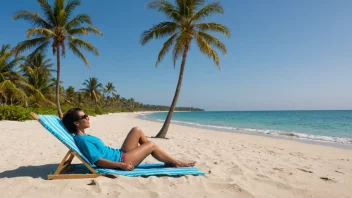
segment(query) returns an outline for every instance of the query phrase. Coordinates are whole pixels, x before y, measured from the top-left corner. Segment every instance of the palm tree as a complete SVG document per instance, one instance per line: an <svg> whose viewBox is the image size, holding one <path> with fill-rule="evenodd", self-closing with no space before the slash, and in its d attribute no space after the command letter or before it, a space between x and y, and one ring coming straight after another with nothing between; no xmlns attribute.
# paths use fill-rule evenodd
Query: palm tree
<svg viewBox="0 0 352 198"><path fill-rule="evenodd" d="M26 83L26 79L22 75L15 71L15 69L23 58L18 57L14 57L14 52L9 45L2 45L0 52L0 100L4 100L2 103L8 104L9 100L11 105L15 101L27 103L27 96L22 87L26 87L30 86Z"/></svg>
<svg viewBox="0 0 352 198"><path fill-rule="evenodd" d="M227 54L226 46L219 40L207 33L212 32L220 33L228 37L230 36L230 32L228 28L221 24L214 22L202 22L205 18L213 14L219 13L223 14L223 9L219 2L210 3L204 6L204 0L175 0L175 5L166 0L155 0L148 4L148 7L152 9L156 9L166 15L171 21L162 22L143 32L140 42L144 45L154 38L158 39L170 36L163 46L159 54L156 63L156 67L170 49L172 49L174 68L177 60L182 56L182 59L177 86L173 100L164 124L160 131L156 137L165 138L169 127L174 110L176 106L181 87L187 55L192 41L195 40L201 52L211 58L220 70L218 53L213 48L220 50L223 54Z"/></svg>
<svg viewBox="0 0 352 198"><path fill-rule="evenodd" d="M93 77L92 77L88 79L90 80L84 80L86 81L82 84L86 87L79 90L81 90L82 91L92 99L95 103L96 106L98 102L98 101L101 96L101 92L103 91L103 87L102 83L99 83L97 78Z"/></svg>
<svg viewBox="0 0 352 198"><path fill-rule="evenodd" d="M112 103L116 102L116 105L118 108L120 100L120 95L118 94L112 93L112 99L110 104L108 105L111 106L112 104Z"/></svg>
<svg viewBox="0 0 352 198"><path fill-rule="evenodd" d="M24 63L20 65L20 70L23 74L23 76L27 79L30 86L26 89L30 96L29 98L32 103L37 104L43 104L51 106L55 106L52 99L55 99L55 95L52 89L54 85L52 81L53 78L51 73L56 71L50 68L52 67L51 59L47 59L45 55L40 53L27 57Z"/></svg>
<svg viewBox="0 0 352 198"><path fill-rule="evenodd" d="M128 106L131 106L132 108L135 107L135 102L134 98L130 98L129 100L128 98Z"/></svg>
<svg viewBox="0 0 352 198"><path fill-rule="evenodd" d="M66 101L69 101L67 102L72 103L76 101L75 99L76 95L75 88L73 86L69 86L65 91L66 95Z"/></svg>
<svg viewBox="0 0 352 198"><path fill-rule="evenodd" d="M51 46L54 55L56 53L57 68L56 95L56 103L59 116L62 119L62 113L60 105L60 90L59 86L60 78L60 54L65 57L66 49L66 44L74 54L83 60L85 64L89 67L89 63L84 55L79 49L82 48L94 53L96 55L98 55L98 49L88 42L77 38L77 37L90 34L91 33L98 35L104 35L101 31L92 25L91 18L86 14L79 14L73 17L72 14L76 7L80 5L80 0L69 0L65 6L65 0L55 0L52 8L46 0L37 0L44 14L44 19L39 14L23 10L17 12L13 17L14 20L23 19L32 23L35 28L28 28L26 37L30 40L21 41L17 46L16 51L17 55L28 49L35 47L35 49L31 54L35 54L39 52L44 52L50 44L50 40L52 41ZM88 24L88 27L83 25Z"/></svg>
<svg viewBox="0 0 352 198"><path fill-rule="evenodd" d="M112 82L108 82L108 83L105 88L104 91L104 93L106 93L108 97L110 94L115 94L116 92L115 86L114 86Z"/></svg>
<svg viewBox="0 0 352 198"><path fill-rule="evenodd" d="M106 104L107 106L109 102L109 107L112 103L113 97L112 99L111 94L115 94L116 92L115 86L114 86L112 82L108 82L108 83L104 89L104 93L106 93Z"/></svg>
<svg viewBox="0 0 352 198"><path fill-rule="evenodd" d="M83 105L85 101L84 93L80 92L77 92L77 100L76 104L81 107L83 107Z"/></svg>
<svg viewBox="0 0 352 198"><path fill-rule="evenodd" d="M126 108L128 103L128 100L126 98L122 97L121 96L120 101L124 108Z"/></svg>

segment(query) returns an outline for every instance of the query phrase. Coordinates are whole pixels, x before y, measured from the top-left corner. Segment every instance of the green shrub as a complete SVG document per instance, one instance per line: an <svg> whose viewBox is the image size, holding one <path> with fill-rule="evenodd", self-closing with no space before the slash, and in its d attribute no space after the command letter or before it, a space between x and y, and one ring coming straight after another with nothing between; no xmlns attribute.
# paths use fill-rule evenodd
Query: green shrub
<svg viewBox="0 0 352 198"><path fill-rule="evenodd" d="M57 115L57 109L44 107L37 107L35 108L31 107L27 109L31 112L37 113L35 114L50 115Z"/></svg>
<svg viewBox="0 0 352 198"><path fill-rule="evenodd" d="M95 113L99 115L103 114L103 111L101 107L100 106L96 106L95 109Z"/></svg>
<svg viewBox="0 0 352 198"><path fill-rule="evenodd" d="M6 105L0 105L0 120L8 120L21 121L28 120L32 119L30 115L30 110L20 106Z"/></svg>
<svg viewBox="0 0 352 198"><path fill-rule="evenodd" d="M0 120L11 120L20 121L29 120L33 119L30 113L33 112L37 114L48 115L57 115L57 109L52 107L44 107L36 105L32 105L31 107L26 108L21 106L7 105L0 105ZM91 116L93 116L110 113L125 112L133 112L133 108L115 108L111 107L91 106L83 106L85 107L81 107L85 113L86 113ZM73 106L65 105L61 106L61 108L64 115L69 109L74 108Z"/></svg>

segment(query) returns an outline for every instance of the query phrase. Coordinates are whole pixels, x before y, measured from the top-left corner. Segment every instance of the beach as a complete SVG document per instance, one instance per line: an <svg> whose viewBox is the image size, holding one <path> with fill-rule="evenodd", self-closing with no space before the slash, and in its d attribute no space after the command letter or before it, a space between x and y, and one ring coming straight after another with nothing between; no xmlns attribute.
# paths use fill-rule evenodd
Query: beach
<svg viewBox="0 0 352 198"><path fill-rule="evenodd" d="M171 124L167 135L168 139L150 139L177 159L188 161L195 160L197 168L206 173L202 176L162 177L130 177L118 176L114 179L103 177L92 179L47 180L46 176L58 165L68 150L61 142L48 132L36 121L15 122L11 121L0 121L0 144L2 163L0 163L0 193L2 197L150 197L352 197L352 150L270 137L216 131L212 130ZM155 136L161 127L162 123L138 119L139 113L116 113L91 117L91 127L86 132L102 139L106 145L119 148L122 144L127 134L132 127L140 127L147 136ZM143 163L156 162L150 155ZM80 163L75 158L73 163Z"/></svg>

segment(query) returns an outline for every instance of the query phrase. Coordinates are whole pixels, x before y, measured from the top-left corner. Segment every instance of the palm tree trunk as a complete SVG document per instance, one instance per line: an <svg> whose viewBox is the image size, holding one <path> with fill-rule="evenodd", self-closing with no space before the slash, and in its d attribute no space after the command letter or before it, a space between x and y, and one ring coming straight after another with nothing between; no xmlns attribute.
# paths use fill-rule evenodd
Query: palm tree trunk
<svg viewBox="0 0 352 198"><path fill-rule="evenodd" d="M56 102L58 113L59 118L62 119L63 116L60 105L60 101L59 97L60 95L59 90L60 86L59 88L60 82L60 48L61 47L57 46L57 73L56 90Z"/></svg>
<svg viewBox="0 0 352 198"><path fill-rule="evenodd" d="M179 77L175 93L171 106L168 113L165 121L161 129L157 135L156 134L156 138L165 138L168 131L169 126L172 118L173 113L175 109L179 95L181 88L183 78L185 63L186 63L187 53L189 48L189 44L186 44L182 59L180 70Z"/></svg>

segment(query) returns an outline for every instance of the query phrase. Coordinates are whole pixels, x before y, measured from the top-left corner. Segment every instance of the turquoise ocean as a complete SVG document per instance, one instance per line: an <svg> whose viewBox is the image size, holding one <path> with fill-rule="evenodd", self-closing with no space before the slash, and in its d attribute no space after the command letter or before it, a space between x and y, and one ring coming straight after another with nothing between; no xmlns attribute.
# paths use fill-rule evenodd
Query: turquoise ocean
<svg viewBox="0 0 352 198"><path fill-rule="evenodd" d="M330 142L346 144L352 145L352 110L321 110L317 111L215 111L193 112L175 112L172 119L172 123L224 131L258 134L266 134L276 136L282 136L324 142ZM140 114L141 118L156 121L164 121L168 112L158 112L156 113L152 113Z"/></svg>

